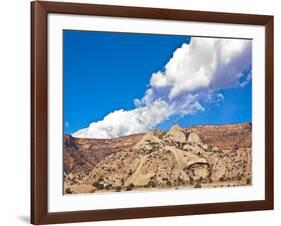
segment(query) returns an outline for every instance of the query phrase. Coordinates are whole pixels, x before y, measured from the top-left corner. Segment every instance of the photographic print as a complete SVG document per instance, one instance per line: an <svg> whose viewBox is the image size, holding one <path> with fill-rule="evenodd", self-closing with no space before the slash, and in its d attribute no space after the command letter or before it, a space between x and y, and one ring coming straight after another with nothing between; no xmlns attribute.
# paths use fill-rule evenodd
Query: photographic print
<svg viewBox="0 0 281 226"><path fill-rule="evenodd" d="M270 210L274 209L274 163L273 159L274 83L273 71L274 55L274 16L263 15L136 7L91 4L36 1L31 3L31 186L31 224L46 224L190 215L199 214Z"/></svg>
<svg viewBox="0 0 281 226"><path fill-rule="evenodd" d="M251 186L252 182L252 39L246 39L148 34L69 30L63 30L63 69L64 131L63 145L64 157L64 194L111 192L146 191L166 189L187 189L212 188L239 186Z"/></svg>

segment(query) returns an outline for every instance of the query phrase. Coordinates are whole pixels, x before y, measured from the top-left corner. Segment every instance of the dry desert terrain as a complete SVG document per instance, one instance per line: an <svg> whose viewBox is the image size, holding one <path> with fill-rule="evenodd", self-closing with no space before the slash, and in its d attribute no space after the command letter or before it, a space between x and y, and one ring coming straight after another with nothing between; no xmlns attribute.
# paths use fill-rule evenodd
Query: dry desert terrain
<svg viewBox="0 0 281 226"><path fill-rule="evenodd" d="M153 190L171 188L179 189L184 188L222 187L251 185L252 165L252 140L251 123L245 123L243 124L235 124L215 126L216 125L197 126L186 128L182 128L176 125L166 132L158 130L153 130L145 133L110 139L95 139L75 138L69 135L64 135L64 190L65 194L105 192L114 192L138 190Z"/></svg>

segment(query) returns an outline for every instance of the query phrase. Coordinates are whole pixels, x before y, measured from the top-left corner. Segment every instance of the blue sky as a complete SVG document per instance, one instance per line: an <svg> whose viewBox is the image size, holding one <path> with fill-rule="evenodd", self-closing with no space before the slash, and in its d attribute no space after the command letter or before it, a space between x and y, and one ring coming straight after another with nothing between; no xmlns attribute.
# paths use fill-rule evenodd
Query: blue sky
<svg viewBox="0 0 281 226"><path fill-rule="evenodd" d="M173 52L184 43L189 43L190 37L186 36L157 35L153 34L137 34L83 31L75 31L65 30L63 34L64 72L64 133L68 134L89 126L90 123L100 121L108 114L119 109L130 110L135 108L134 99L142 99L148 87L152 74L158 71L163 71L166 64L173 56ZM155 127L166 130L172 125L176 123L184 127L191 125L206 124L219 124L249 122L252 120L252 113L251 105L252 93L251 80L244 87L229 87L225 89L219 89L216 91L223 95L223 100L218 103L205 102L203 98L200 102L204 110L183 116L181 115L172 115L167 119L155 126Z"/></svg>

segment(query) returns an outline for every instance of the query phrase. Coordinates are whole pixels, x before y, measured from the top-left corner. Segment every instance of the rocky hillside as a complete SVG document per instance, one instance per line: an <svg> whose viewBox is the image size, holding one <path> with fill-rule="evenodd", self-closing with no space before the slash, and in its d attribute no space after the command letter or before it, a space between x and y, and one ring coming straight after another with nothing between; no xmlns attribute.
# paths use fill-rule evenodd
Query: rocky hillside
<svg viewBox="0 0 281 226"><path fill-rule="evenodd" d="M90 173L97 163L103 159L107 156L115 152L122 150L126 150L131 148L142 138L143 134L137 134L118 138L110 139L87 139L75 138L69 135L64 135L64 171L65 181L71 180L74 184L78 182L83 178Z"/></svg>
<svg viewBox="0 0 281 226"><path fill-rule="evenodd" d="M212 126L198 126L185 129L178 126L174 126L167 132L156 130L143 134L128 136L120 138L104 140L98 139L80 139L69 136L65 136L64 140L65 178L65 193L72 193L91 192L113 190L115 191L150 188L181 187L203 187L246 185L251 183L251 124L238 124L236 125Z"/></svg>
<svg viewBox="0 0 281 226"><path fill-rule="evenodd" d="M251 137L252 133L252 124L250 123L244 123L242 124L232 124L220 126L209 125L203 126L197 126L188 128L187 130L192 131L198 134L204 143L208 144L210 146L216 147L221 150L230 150L236 147L245 148L250 148L252 145L252 141Z"/></svg>

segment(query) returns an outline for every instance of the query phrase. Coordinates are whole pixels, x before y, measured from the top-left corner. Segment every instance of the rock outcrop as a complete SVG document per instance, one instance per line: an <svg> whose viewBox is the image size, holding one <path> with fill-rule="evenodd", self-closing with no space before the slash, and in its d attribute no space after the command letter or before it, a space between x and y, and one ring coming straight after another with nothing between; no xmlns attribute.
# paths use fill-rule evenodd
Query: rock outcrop
<svg viewBox="0 0 281 226"><path fill-rule="evenodd" d="M80 192L117 191L152 188L204 187L246 185L251 183L251 167L252 163L251 152L251 124L215 126L205 126L193 127L185 129L177 125L173 126L167 133L159 130L153 130L143 135L135 135L132 137L127 137L101 141L97 139L78 140L74 138L65 139L65 145L68 149L67 154L86 147L89 149L93 143L103 143L104 147L103 151L95 146L95 150L99 152L104 152L101 158L94 157L95 161L88 160L91 158L84 158L76 152L75 159L81 166L81 172L72 173L65 173L65 192L67 188L67 193L76 193L81 185ZM74 169L80 169L69 161L65 170ZM88 156L99 156L93 153ZM225 145L221 137L226 139ZM74 144L72 139L79 142ZM85 167L88 171L83 171Z"/></svg>

